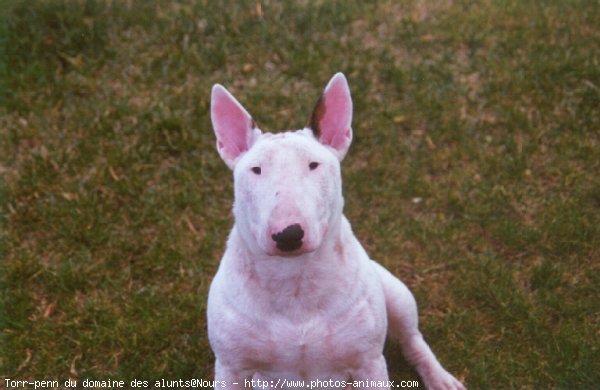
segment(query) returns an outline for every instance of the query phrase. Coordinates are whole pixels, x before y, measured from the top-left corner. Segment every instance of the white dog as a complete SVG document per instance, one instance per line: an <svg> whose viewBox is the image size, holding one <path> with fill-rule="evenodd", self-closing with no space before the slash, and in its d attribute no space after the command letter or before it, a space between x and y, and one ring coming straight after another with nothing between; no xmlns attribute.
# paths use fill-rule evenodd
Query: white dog
<svg viewBox="0 0 600 390"><path fill-rule="evenodd" d="M235 199L233 209L235 220L222 261L210 288L207 311L209 341L216 356L215 373L216 387L239 388L294 388L298 386L313 388L375 388L397 386L388 381L386 362L382 353L387 332L400 343L407 360L413 364L429 389L464 389L463 385L442 367L419 332L416 302L407 287L379 264L369 259L344 216L340 164L352 141L352 103L346 78L339 72L329 82L317 104L307 126L301 130L276 134L262 133L248 113L225 88L217 84L212 88L211 115L219 154L234 173Z"/></svg>

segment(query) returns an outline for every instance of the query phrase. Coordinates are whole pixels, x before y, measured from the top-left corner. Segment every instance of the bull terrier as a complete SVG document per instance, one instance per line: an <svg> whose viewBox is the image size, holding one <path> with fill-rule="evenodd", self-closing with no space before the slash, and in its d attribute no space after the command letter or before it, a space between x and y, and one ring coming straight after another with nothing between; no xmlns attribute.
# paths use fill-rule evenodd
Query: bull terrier
<svg viewBox="0 0 600 390"><path fill-rule="evenodd" d="M349 222L344 215L340 163L348 151L353 136L351 125L353 110L349 87L344 75L338 72L328 83L304 129L275 134L262 132L249 114L223 86L217 84L212 88L211 117L220 156L234 173L234 225L228 239L226 249L209 291L207 310L208 338L215 355L215 387L240 388L294 388L300 384L312 388L384 388L397 387L389 380L383 350L387 332L398 341L407 360L414 366L429 389L464 389L463 385L441 366L419 331L416 301L408 288L381 265L371 260L353 233Z"/></svg>

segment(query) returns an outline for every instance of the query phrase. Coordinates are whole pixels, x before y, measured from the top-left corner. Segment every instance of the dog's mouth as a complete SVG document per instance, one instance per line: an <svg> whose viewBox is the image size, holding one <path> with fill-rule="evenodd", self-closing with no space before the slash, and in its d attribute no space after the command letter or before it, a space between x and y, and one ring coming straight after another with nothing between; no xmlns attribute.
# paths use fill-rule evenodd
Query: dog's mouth
<svg viewBox="0 0 600 390"><path fill-rule="evenodd" d="M305 254L314 252L317 249L308 245L303 241L299 241L293 243L282 245L275 245L268 249L266 252L267 255L272 257L295 258Z"/></svg>
<svg viewBox="0 0 600 390"><path fill-rule="evenodd" d="M314 248L313 250L309 250L301 248L298 249L290 251L284 251L277 249L266 254L269 256L274 257L278 257L287 258L291 259L300 257L302 255L309 253L314 252Z"/></svg>

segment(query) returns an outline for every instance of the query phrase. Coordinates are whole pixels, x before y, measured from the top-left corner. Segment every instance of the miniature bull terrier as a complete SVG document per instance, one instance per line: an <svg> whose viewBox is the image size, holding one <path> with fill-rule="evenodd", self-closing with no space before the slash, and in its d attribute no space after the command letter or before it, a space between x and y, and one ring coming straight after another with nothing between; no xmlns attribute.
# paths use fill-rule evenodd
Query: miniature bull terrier
<svg viewBox="0 0 600 390"><path fill-rule="evenodd" d="M353 110L349 87L344 75L338 72L328 83L304 129L274 134L262 132L249 114L225 88L218 84L213 87L211 99L211 119L216 136L218 153L234 174L234 225L228 239L226 249L210 288L207 307L208 337L215 356L215 380L228 388L294 388L300 383L309 388L383 388L398 387L389 381L383 350L386 333L399 342L407 360L412 363L429 389L464 389L463 385L441 366L419 332L416 301L406 286L382 266L371 260L353 233L349 222L344 215L340 163L348 151L353 136L351 125Z"/></svg>

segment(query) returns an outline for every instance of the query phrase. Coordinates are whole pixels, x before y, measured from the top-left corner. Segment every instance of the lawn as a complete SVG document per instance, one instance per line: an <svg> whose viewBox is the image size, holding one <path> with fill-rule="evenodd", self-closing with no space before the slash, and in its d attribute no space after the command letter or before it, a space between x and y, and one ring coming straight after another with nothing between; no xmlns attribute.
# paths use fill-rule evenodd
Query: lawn
<svg viewBox="0 0 600 390"><path fill-rule="evenodd" d="M0 377L16 380L100 380L211 379L213 360L205 331L206 294L231 226L232 176L217 154L209 117L210 87L218 81L231 90L266 131L302 128L325 83L337 70L346 73L354 97L354 143L343 164L345 212L368 253L402 279L417 296L422 332L443 364L470 388L599 388L600 377L600 5L594 1L314 1L24 1L0 0ZM389 343L385 350L392 380L419 379L402 358L397 344Z"/></svg>

